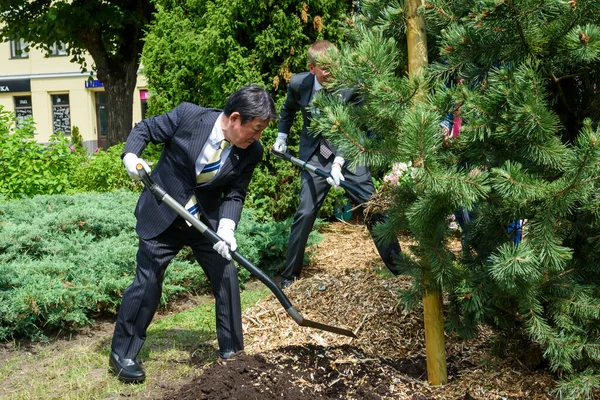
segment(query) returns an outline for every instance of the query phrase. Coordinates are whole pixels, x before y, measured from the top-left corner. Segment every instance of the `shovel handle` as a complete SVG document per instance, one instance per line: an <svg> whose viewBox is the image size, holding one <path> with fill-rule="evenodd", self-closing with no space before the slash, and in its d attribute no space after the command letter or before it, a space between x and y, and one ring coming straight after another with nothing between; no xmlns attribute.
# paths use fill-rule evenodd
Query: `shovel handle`
<svg viewBox="0 0 600 400"><path fill-rule="evenodd" d="M160 186L156 184L140 163L136 167L145 186L153 195L168 205L179 215L189 222L214 244L222 240L219 236L200 220L192 215L182 206L170 196ZM236 251L231 251L232 258L244 267L268 287L276 296L279 301L285 309L292 307L291 303L275 283L264 272L254 265L247 259Z"/></svg>
<svg viewBox="0 0 600 400"><path fill-rule="evenodd" d="M351 337L357 337L352 331L305 319L293 306L288 298L272 279L237 251L231 251L231 257L269 288L278 300L288 314L298 325L320 329ZM136 168L146 188L158 199L162 201L199 231L214 244L222 240L219 236L206 225L188 211L157 184L153 180L144 168L142 164L137 164Z"/></svg>
<svg viewBox="0 0 600 400"><path fill-rule="evenodd" d="M281 159L288 161L302 169L306 170L324 178L329 178L330 174L322 170L307 162L293 156L289 153L282 153L275 150L271 147L271 153L275 156ZM340 181L340 186L345 189L351 192L365 201L369 201L370 195L358 187L350 183L344 181Z"/></svg>

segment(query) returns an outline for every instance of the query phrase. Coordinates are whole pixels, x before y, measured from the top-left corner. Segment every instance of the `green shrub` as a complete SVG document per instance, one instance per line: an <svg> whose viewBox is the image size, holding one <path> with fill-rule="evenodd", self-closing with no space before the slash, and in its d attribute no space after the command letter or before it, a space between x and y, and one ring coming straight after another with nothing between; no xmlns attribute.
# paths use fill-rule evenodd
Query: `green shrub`
<svg viewBox="0 0 600 400"><path fill-rule="evenodd" d="M70 190L71 193L85 192L108 192L120 189L128 189L139 193L143 188L142 183L132 181L127 172L122 162L121 156L125 143L120 143L105 150L100 149L95 153L90 154L83 158L75 170L71 181ZM156 163L160 156L162 149L162 145L149 144L147 148L143 152L142 156L151 167Z"/></svg>
<svg viewBox="0 0 600 400"><path fill-rule="evenodd" d="M73 328L90 323L93 316L102 313L115 313L121 300L122 292L133 280L138 242L133 211L139 195L123 189L109 193L101 193L43 196L0 203L0 341L17 337L42 338L44 330L50 328ZM273 275L281 269L285 256L290 221L257 223L252 210L245 210L236 233L240 253L268 274ZM172 262L166 272L161 303L165 303L182 293L194 293L208 289L208 283L200 267L193 259L189 250L185 249ZM249 278L249 272L238 267L242 284ZM319 237L314 235L310 237L313 244Z"/></svg>
<svg viewBox="0 0 600 400"><path fill-rule="evenodd" d="M84 149L83 142L83 137L81 136L79 128L77 126L73 126L72 128L71 135L71 143L72 147L71 148L72 152L82 152L87 151Z"/></svg>
<svg viewBox="0 0 600 400"><path fill-rule="evenodd" d="M39 194L45 194L64 193L69 186L69 177L72 173L77 163L78 157L72 157L69 140L61 133L51 135L48 145L35 142L35 126L32 119L27 119L23 121L16 127L14 116L0 107L0 183L0 195L10 199L33 196Z"/></svg>
<svg viewBox="0 0 600 400"><path fill-rule="evenodd" d="M99 148L98 152L88 155L82 162L74 172L71 183L71 192L107 192L119 189L127 189L139 192L142 188L141 184L132 181L123 165L120 155L121 155L124 145L124 143L109 147L106 151Z"/></svg>

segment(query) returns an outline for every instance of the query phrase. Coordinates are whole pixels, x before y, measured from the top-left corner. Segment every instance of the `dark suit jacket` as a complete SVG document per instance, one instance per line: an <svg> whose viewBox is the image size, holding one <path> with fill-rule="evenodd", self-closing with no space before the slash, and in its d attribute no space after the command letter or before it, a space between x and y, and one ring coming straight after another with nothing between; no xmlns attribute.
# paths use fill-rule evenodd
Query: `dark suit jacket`
<svg viewBox="0 0 600 400"><path fill-rule="evenodd" d="M315 136L309 134L310 118L310 108L308 107L314 85L315 75L309 72L294 74L291 78L288 87L287 96L280 111L280 117L278 125L278 131L289 135L297 111L301 110L303 118L303 124L300 137L299 158L303 160L308 160L318 145L321 139L321 135Z"/></svg>
<svg viewBox="0 0 600 400"><path fill-rule="evenodd" d="M286 98L280 112L280 117L278 125L278 131L289 135L295 117L298 110L301 110L303 118L303 124L300 137L299 154L299 158L307 162L313 154L318 149L319 144L323 137L319 134L309 131L311 114L309 104L311 99L312 91L314 85L315 75L309 72L295 74L291 77ZM348 89L337 93L347 102L351 102L356 105L360 104L361 100L356 98L354 90ZM363 174L366 170L366 166L358 166L354 173L359 174ZM342 156L334 147L330 145L335 155Z"/></svg>
<svg viewBox="0 0 600 400"><path fill-rule="evenodd" d="M194 193L196 195L201 212L205 216L210 227L215 231L220 218L229 218L238 223L240 218L247 190L254 168L262 158L263 148L259 141L255 142L246 149L241 149L234 146L215 177L208 182L196 184L195 164L221 110L204 108L190 103L183 103L170 112L144 120L136 125L128 137L124 151L140 155L148 143L165 143L161 156L152 173L153 180L179 203L185 205ZM157 236L170 226L178 215L169 207L156 199L146 188L140 196L135 212L137 219L136 230L141 239L149 239Z"/></svg>

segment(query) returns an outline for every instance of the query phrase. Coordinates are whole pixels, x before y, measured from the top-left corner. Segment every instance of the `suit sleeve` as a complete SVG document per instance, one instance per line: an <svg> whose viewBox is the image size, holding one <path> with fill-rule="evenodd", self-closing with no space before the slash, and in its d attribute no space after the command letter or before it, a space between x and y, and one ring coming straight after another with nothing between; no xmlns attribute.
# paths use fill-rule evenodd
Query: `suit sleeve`
<svg viewBox="0 0 600 400"><path fill-rule="evenodd" d="M255 167L262 158L264 150L262 146L259 142L256 142L251 146L254 147L248 154L250 161L246 164L240 177L234 182L230 188L224 191L223 198L219 211L219 218L228 218L234 221L237 225L241 217L243 206L248 189Z"/></svg>
<svg viewBox="0 0 600 400"><path fill-rule="evenodd" d="M287 134L289 135L292 126L296 115L296 112L302 108L298 103L296 99L294 87L293 82L289 82L288 89L286 98L280 111L280 116L278 126L278 132Z"/></svg>
<svg viewBox="0 0 600 400"><path fill-rule="evenodd" d="M183 103L171 111L167 113L149 118L142 121L135 125L135 126L128 136L125 147L122 154L122 158L127 153L134 153L139 156L150 141L155 144L167 142L172 138L186 111L187 103Z"/></svg>

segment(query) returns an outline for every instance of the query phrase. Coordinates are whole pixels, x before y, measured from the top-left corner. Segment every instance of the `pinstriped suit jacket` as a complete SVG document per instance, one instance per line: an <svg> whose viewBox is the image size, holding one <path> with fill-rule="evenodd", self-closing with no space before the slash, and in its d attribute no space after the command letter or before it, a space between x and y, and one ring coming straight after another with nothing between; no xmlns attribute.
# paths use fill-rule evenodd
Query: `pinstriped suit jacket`
<svg viewBox="0 0 600 400"><path fill-rule="evenodd" d="M218 173L212 180L199 184L196 181L195 163L203 148L221 111L222 110L204 108L190 103L183 103L170 112L144 120L136 125L129 135L123 153L131 152L139 156L149 142L165 144L160 158L152 173L153 180L179 203L185 205L192 195L196 194L201 213L205 215L211 228L215 231L220 218L229 218L238 223L240 218L247 189L255 167L262 157L263 146L257 141L244 150L233 146L226 160L224 160ZM140 238L149 239L157 236L170 226L178 215L169 207L156 199L146 188L140 197L135 210L137 221L136 230Z"/></svg>

